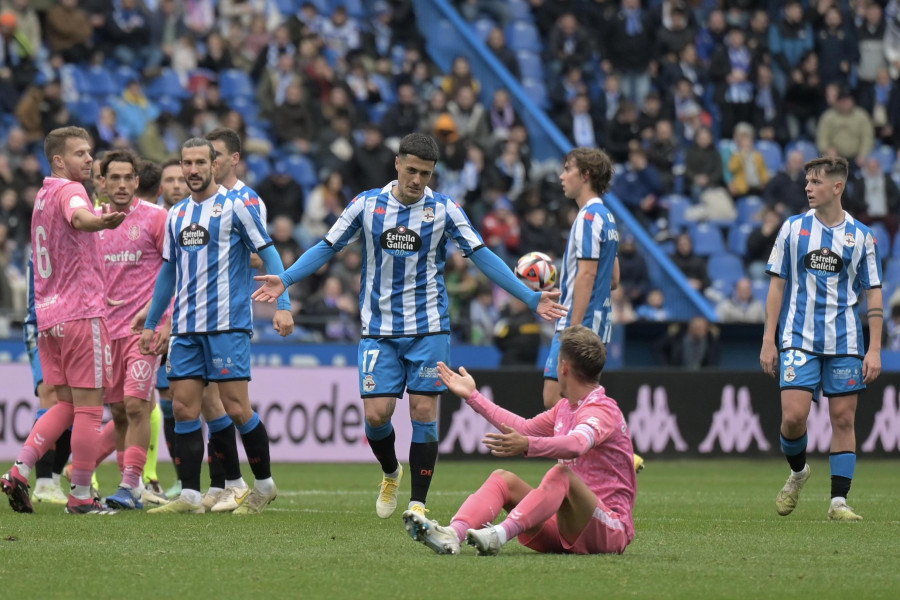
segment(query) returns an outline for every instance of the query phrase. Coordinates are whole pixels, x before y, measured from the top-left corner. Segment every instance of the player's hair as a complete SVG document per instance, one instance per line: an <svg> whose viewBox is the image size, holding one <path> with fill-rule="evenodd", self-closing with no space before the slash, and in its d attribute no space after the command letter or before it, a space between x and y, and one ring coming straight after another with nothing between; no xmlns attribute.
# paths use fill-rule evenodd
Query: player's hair
<svg viewBox="0 0 900 600"><path fill-rule="evenodd" d="M182 147L184 149L188 148L205 147L208 149L210 156L210 161L214 163L216 156L215 149L211 142L204 138L194 137L185 141Z"/></svg>
<svg viewBox="0 0 900 600"><path fill-rule="evenodd" d="M849 165L847 160L842 157L837 157L828 156L812 159L803 166L806 173L817 173L846 182L848 178L849 170Z"/></svg>
<svg viewBox="0 0 900 600"><path fill-rule="evenodd" d="M179 158L170 158L163 162L160 166L160 174L166 169L172 166L180 167L181 162Z"/></svg>
<svg viewBox="0 0 900 600"><path fill-rule="evenodd" d="M606 357L606 349L599 336L590 329L582 325L574 325L564 330L559 338L560 348L560 360L567 360L574 371L577 378L587 382L599 382L601 373L605 365Z"/></svg>
<svg viewBox="0 0 900 600"><path fill-rule="evenodd" d="M401 139L398 152L398 156L403 157L407 155L412 155L427 161L437 162L440 157L440 151L436 141L432 136L420 133L411 133Z"/></svg>
<svg viewBox="0 0 900 600"><path fill-rule="evenodd" d="M566 157L566 162L572 161L579 173L587 173L593 191L599 195L606 193L610 188L613 172L613 166L608 154L596 148L579 147L571 150Z"/></svg>
<svg viewBox="0 0 900 600"><path fill-rule="evenodd" d="M141 198L155 198L158 194L160 187L162 169L155 162L143 159L138 161L137 172L139 179L139 184L135 194Z"/></svg>
<svg viewBox="0 0 900 600"><path fill-rule="evenodd" d="M137 175L137 168L139 159L135 153L130 150L122 149L107 151L100 162L100 175L106 177L109 164L113 162L121 162L130 164Z"/></svg>
<svg viewBox="0 0 900 600"><path fill-rule="evenodd" d="M220 127L208 132L205 136L205 138L210 141L223 141L229 153L241 153L242 151L240 137L237 132L229 128Z"/></svg>
<svg viewBox="0 0 900 600"><path fill-rule="evenodd" d="M85 129L75 126L69 126L52 130L45 139L44 146L44 151L46 159L52 164L53 156L61 155L65 152L67 140L71 138L83 139L93 146L93 141L91 136Z"/></svg>

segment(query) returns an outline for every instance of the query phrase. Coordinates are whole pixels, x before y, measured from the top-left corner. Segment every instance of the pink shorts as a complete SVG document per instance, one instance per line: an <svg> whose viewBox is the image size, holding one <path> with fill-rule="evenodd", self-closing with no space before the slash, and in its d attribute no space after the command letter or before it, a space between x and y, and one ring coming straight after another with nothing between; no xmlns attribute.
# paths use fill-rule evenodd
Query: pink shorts
<svg viewBox="0 0 900 600"><path fill-rule="evenodd" d="M96 389L109 386L112 375L112 359L109 338L105 319L97 317L88 319L81 319L60 323L48 329L39 331L38 340L38 349L43 370L44 382L49 385L63 385L76 388Z"/></svg>
<svg viewBox="0 0 900 600"><path fill-rule="evenodd" d="M593 516L574 542L567 542L560 533L556 515L550 518L536 534L530 535L523 533L518 536L519 543L538 552L545 553L590 554L622 554L634 536L628 534L629 528L619 515L605 507L602 503L598 503Z"/></svg>
<svg viewBox="0 0 900 600"><path fill-rule="evenodd" d="M108 404L121 403L126 395L146 401L152 400L152 393L155 388L157 373L160 362L160 356L150 356L141 354L138 345L140 337L136 336L124 337L111 342L113 362L111 386L105 391L104 402Z"/></svg>

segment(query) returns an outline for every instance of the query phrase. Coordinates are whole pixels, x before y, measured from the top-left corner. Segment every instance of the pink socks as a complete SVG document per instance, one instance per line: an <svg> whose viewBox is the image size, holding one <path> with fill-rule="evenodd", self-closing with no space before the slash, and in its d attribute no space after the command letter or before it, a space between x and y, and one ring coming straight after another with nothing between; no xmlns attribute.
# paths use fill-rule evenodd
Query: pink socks
<svg viewBox="0 0 900 600"><path fill-rule="evenodd" d="M66 429L72 426L74 417L72 403L58 402L55 406L51 407L34 425L16 460L19 464L19 471L27 478L28 474L22 471L30 471L38 460L49 450L53 448L56 441Z"/></svg>
<svg viewBox="0 0 900 600"><path fill-rule="evenodd" d="M129 446L124 453L124 467L122 470L122 483L130 487L134 490L140 489L140 480L147 458L147 450L137 446Z"/></svg>
<svg viewBox="0 0 900 600"><path fill-rule="evenodd" d="M74 408L74 421L71 439L72 469L71 482L73 486L85 486L90 487L92 474L95 468L97 452L101 442L102 419L103 407L99 406ZM49 410L40 421L42 421L51 414Z"/></svg>
<svg viewBox="0 0 900 600"><path fill-rule="evenodd" d="M468 497L451 521L450 526L457 534L461 542L465 539L467 528L479 528L487 523L491 523L498 516L510 499L508 485L501 475L493 472L483 485L475 492Z"/></svg>
<svg viewBox="0 0 900 600"><path fill-rule="evenodd" d="M568 493L570 484L568 474L564 468L552 468L544 477L539 487L529 492L521 502L509 513L507 517L500 525L506 532L508 540L533 527L550 519L559 509Z"/></svg>

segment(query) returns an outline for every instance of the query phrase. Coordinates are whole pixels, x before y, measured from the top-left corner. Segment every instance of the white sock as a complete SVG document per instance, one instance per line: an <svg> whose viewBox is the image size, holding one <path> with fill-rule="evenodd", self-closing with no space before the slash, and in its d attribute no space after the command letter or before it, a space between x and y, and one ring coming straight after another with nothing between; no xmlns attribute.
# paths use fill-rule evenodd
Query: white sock
<svg viewBox="0 0 900 600"><path fill-rule="evenodd" d="M831 500L831 505L833 506L839 504L846 504L846 498L844 497L833 497Z"/></svg>
<svg viewBox="0 0 900 600"><path fill-rule="evenodd" d="M32 468L17 460L14 464L16 467L19 473L23 478L27 480L31 472Z"/></svg>
<svg viewBox="0 0 900 600"><path fill-rule="evenodd" d="M91 498L90 485L86 486L82 485L72 485L70 489L70 494L75 498L81 500L87 500Z"/></svg>
<svg viewBox="0 0 900 600"><path fill-rule="evenodd" d="M52 481L54 485L60 485L60 479L61 477L59 473L53 473L52 476Z"/></svg>
<svg viewBox="0 0 900 600"><path fill-rule="evenodd" d="M399 476L400 472L399 466L397 470L396 470L392 473L384 473L384 477L391 478L395 479Z"/></svg>
<svg viewBox="0 0 900 600"><path fill-rule="evenodd" d="M424 510L425 506L424 503L423 503L419 501L410 501L408 505L407 509L410 510L415 506L421 506Z"/></svg>
<svg viewBox="0 0 900 600"><path fill-rule="evenodd" d="M275 486L273 478L270 477L265 479L257 479L254 486L260 493L265 494L269 494L273 491Z"/></svg>
<svg viewBox="0 0 900 600"><path fill-rule="evenodd" d="M201 503L202 498L201 493L197 490L183 489L181 493L181 498L193 505L197 505Z"/></svg>
<svg viewBox="0 0 900 600"><path fill-rule="evenodd" d="M226 480L225 485L226 488L246 488L248 487L244 479L241 477L235 480Z"/></svg>
<svg viewBox="0 0 900 600"><path fill-rule="evenodd" d="M500 541L501 546L507 542L507 535L506 530L502 527L498 525L492 527L496 533Z"/></svg>
<svg viewBox="0 0 900 600"><path fill-rule="evenodd" d="M52 482L53 483L51 478L37 478L35 484L36 487L42 485L52 485Z"/></svg>
<svg viewBox="0 0 900 600"><path fill-rule="evenodd" d="M224 491L223 488L210 486L208 489L206 494L217 493Z"/></svg>

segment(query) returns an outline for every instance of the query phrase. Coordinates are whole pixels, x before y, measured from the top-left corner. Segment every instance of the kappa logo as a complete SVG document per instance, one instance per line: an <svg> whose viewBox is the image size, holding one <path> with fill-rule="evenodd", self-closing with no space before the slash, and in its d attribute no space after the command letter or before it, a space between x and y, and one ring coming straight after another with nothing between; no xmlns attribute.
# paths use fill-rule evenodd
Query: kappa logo
<svg viewBox="0 0 900 600"><path fill-rule="evenodd" d="M799 235L802 236L810 236L810 231L807 229L804 228L800 230Z"/></svg>
<svg viewBox="0 0 900 600"><path fill-rule="evenodd" d="M900 406L898 406L898 389L894 386L886 386L882 400L882 408L876 413L873 427L869 437L861 444L861 449L866 452L874 451L879 440L885 451L890 452L900 448Z"/></svg>
<svg viewBox="0 0 900 600"><path fill-rule="evenodd" d="M593 213L586 213L584 219L587 221L593 221L595 217L594 217Z"/></svg>
<svg viewBox="0 0 900 600"><path fill-rule="evenodd" d="M144 360L139 360L131 364L130 371L131 378L139 382L148 381L152 375L152 367L148 361Z"/></svg>
<svg viewBox="0 0 900 600"><path fill-rule="evenodd" d="M452 453L458 444L461 451L468 454L485 454L489 452L488 448L481 443L487 433L498 432L492 425L480 416L464 402L460 401L460 408L453 413L449 430L440 443L439 452ZM487 399L492 399L492 391L490 387L484 387L480 391Z"/></svg>
<svg viewBox="0 0 900 600"><path fill-rule="evenodd" d="M749 389L745 386L740 388L736 391L734 386L728 385L723 388L720 409L714 413L711 427L706 437L697 448L702 453L708 453L713 450L717 440L723 452L730 453L735 451L740 452L746 451L752 442L756 442L758 448L763 451L769 450L770 444L763 434L759 419L759 415L753 412Z"/></svg>
<svg viewBox="0 0 900 600"><path fill-rule="evenodd" d="M638 390L635 410L628 414L628 425L631 431L633 442L638 451L643 452L651 451L656 453L662 452L671 442L677 452L684 452L689 449L681 434L677 422L676 416L671 413L668 406L667 393L665 387L658 387L654 390L648 385L643 385Z"/></svg>
<svg viewBox="0 0 900 600"><path fill-rule="evenodd" d="M377 206L372 210L373 214L380 215L385 215L387 211L385 207L381 206Z"/></svg>

